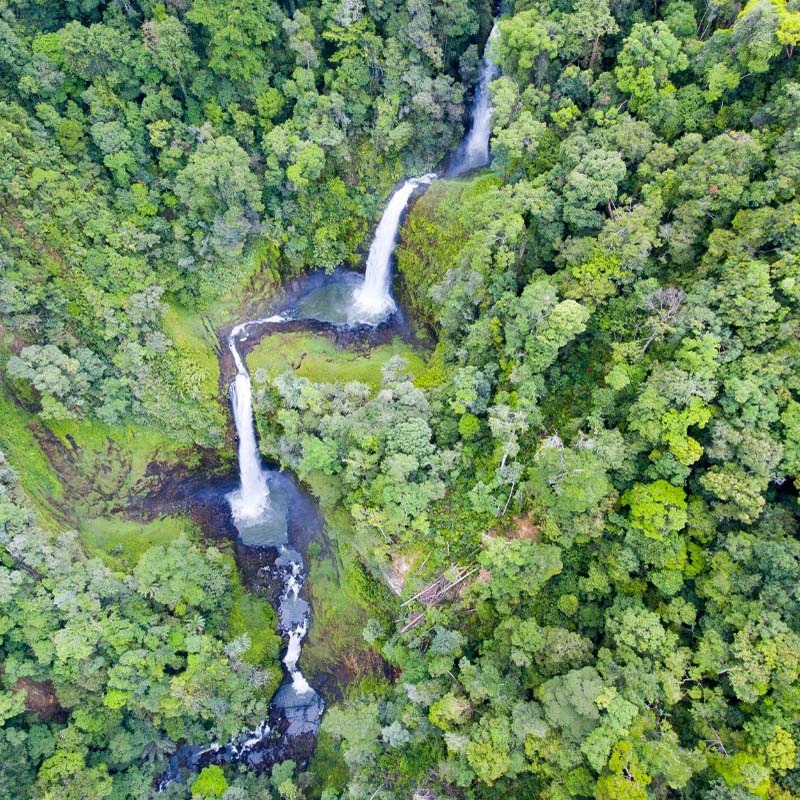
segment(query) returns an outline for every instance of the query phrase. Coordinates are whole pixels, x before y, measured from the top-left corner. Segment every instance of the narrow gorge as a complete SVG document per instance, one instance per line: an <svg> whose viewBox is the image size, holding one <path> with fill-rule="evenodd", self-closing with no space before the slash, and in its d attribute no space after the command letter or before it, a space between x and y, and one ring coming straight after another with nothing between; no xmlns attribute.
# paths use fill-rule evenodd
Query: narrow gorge
<svg viewBox="0 0 800 800"><path fill-rule="evenodd" d="M392 273L394 253L405 211L415 193L440 177L436 172L405 180L391 196L379 221L370 247L363 277L342 271L309 292L301 292L295 302L270 316L236 324L226 338L236 371L229 391L238 447L239 486L226 495L241 543L249 548L268 548L277 552L272 571L283 587L278 608L280 631L287 643L283 662L287 675L272 701L273 718L234 742L203 747L189 744L175 755L163 784L178 777L183 769L195 770L210 763L244 762L255 766L276 761L273 751L292 754L292 739L316 735L324 708L324 701L304 677L300 667L303 641L312 622L310 602L302 595L308 572L302 556L291 541L287 516L293 512L283 484L274 481L275 469L265 468L260 455L254 421L251 377L239 346L257 329L259 339L281 329L287 322L310 321L350 328L373 327L384 323L398 309L392 294ZM492 107L488 85L498 72L487 50L496 31L493 27L482 64L471 112L471 124L464 139L449 160L445 173L450 179L487 165L490 161L489 144Z"/></svg>

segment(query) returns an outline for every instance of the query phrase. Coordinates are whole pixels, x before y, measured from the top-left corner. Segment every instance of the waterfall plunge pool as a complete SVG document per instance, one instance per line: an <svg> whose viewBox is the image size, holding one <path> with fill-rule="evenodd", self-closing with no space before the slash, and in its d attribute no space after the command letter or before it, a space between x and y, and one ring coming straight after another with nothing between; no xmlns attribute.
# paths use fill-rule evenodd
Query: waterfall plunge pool
<svg viewBox="0 0 800 800"><path fill-rule="evenodd" d="M364 276L342 269L333 273L330 280L300 296L287 318L314 320L338 326L377 326L392 316L397 308L391 294L393 257L400 226L409 203L416 192L426 188L438 176L432 173L405 180L391 195L377 227L369 251Z"/></svg>
<svg viewBox="0 0 800 800"><path fill-rule="evenodd" d="M388 319L396 309L394 302L371 313L359 312L356 303L357 293L364 287L364 276L358 273L339 268L318 285L300 296L293 307L290 318L301 320L313 320L339 327L352 327L361 325L374 326Z"/></svg>

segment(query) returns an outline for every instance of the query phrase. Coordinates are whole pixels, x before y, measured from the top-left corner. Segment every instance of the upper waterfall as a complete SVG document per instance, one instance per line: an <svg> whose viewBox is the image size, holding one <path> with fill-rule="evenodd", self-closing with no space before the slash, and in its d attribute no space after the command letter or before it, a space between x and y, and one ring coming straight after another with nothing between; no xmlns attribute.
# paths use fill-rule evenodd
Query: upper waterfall
<svg viewBox="0 0 800 800"><path fill-rule="evenodd" d="M499 69L491 57L491 43L498 36L497 21L492 28L486 44L480 70L479 81L474 95L471 113L472 122L469 131L456 152L447 172L447 177L456 177L474 169L485 166L490 162L489 142L491 134L491 122L493 110L489 85L499 75Z"/></svg>
<svg viewBox="0 0 800 800"><path fill-rule="evenodd" d="M377 227L370 247L364 277L342 270L336 272L329 281L315 286L299 297L289 315L294 319L312 319L338 326L368 325L376 326L390 317L396 306L391 294L392 260L403 215L415 190L421 186L426 186L441 175L432 173L407 179L391 196ZM456 177L471 170L487 165L490 161L489 143L491 134L492 107L489 85L499 75L499 69L491 58L491 44L498 34L496 21L486 42L478 81L471 109L471 124L468 132L454 153L446 173L446 177Z"/></svg>
<svg viewBox="0 0 800 800"><path fill-rule="evenodd" d="M394 310L395 304L391 296L391 260L395 247L402 216L414 191L418 186L429 184L437 175L428 174L420 177L408 179L392 196L381 218L369 251L363 286L356 290L354 297L354 312L358 322L364 317L378 317Z"/></svg>

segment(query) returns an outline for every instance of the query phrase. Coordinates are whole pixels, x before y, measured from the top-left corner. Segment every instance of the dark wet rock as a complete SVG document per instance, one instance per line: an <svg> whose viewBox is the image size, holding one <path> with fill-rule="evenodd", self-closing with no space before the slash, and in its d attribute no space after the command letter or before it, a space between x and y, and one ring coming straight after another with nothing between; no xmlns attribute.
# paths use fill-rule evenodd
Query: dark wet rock
<svg viewBox="0 0 800 800"><path fill-rule="evenodd" d="M324 707L323 699L315 691L304 693L297 692L292 684L287 683L280 687L273 700L273 704L276 708L280 709L288 723L285 733L286 737L299 737L307 734L316 735L319 728Z"/></svg>

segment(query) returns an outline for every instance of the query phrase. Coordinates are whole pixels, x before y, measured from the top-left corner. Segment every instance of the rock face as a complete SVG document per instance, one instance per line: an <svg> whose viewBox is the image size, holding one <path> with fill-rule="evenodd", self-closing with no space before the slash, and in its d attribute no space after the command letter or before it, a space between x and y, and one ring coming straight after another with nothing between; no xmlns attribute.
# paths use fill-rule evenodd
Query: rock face
<svg viewBox="0 0 800 800"><path fill-rule="evenodd" d="M273 705L281 710L288 724L283 736L291 738L299 737L307 734L316 735L324 708L324 704L321 698L316 692L308 693L298 693L292 684L287 683L280 687L273 700Z"/></svg>

